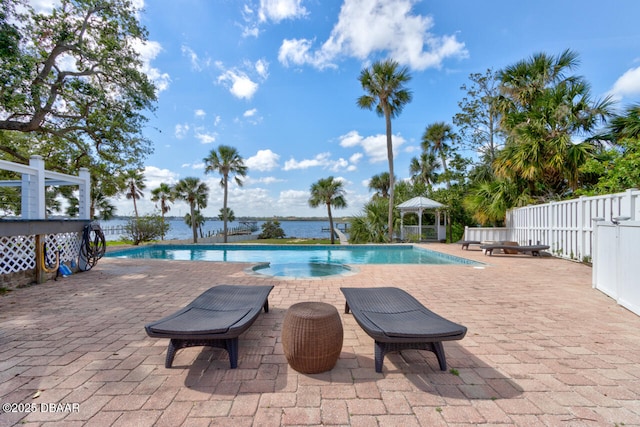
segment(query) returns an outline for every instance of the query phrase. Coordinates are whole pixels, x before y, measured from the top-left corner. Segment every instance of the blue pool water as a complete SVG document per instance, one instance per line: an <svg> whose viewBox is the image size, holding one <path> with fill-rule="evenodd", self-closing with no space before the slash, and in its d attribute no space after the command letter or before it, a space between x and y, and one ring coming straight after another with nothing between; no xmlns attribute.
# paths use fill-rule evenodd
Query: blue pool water
<svg viewBox="0 0 640 427"><path fill-rule="evenodd" d="M286 278L286 277L301 278L320 278L329 276L350 274L352 270L350 267L343 264L305 262L301 263L294 263L274 264L266 263L257 265L248 271L262 275Z"/></svg>
<svg viewBox="0 0 640 427"><path fill-rule="evenodd" d="M281 264L310 263L337 264L478 264L469 260L409 245L347 245L343 246L329 245L222 245L153 245L126 249L107 253L106 257L136 259L153 259L226 262L243 262Z"/></svg>

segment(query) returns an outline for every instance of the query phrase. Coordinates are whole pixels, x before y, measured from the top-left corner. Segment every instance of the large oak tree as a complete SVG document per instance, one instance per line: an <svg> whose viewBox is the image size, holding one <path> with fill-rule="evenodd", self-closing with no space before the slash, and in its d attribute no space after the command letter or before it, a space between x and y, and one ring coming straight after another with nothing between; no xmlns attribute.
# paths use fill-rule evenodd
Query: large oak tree
<svg viewBox="0 0 640 427"><path fill-rule="evenodd" d="M50 13L37 12L22 0L0 0L0 135L0 158L25 164L33 154L43 155L48 169L74 174L80 167L88 167L92 174L103 173L113 176L121 169L141 166L144 159L152 150L151 142L143 136L142 129L147 121L146 114L154 110L157 89L143 71L140 56L136 48L146 41L147 31L137 20L137 11L130 0L61 0Z"/></svg>

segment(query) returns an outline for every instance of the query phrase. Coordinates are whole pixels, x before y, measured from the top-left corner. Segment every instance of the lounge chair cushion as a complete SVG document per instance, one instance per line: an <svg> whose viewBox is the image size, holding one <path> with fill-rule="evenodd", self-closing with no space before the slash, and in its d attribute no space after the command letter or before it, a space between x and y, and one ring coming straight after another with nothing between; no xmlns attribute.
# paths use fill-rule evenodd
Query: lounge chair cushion
<svg viewBox="0 0 640 427"><path fill-rule="evenodd" d="M432 351L436 354L441 369L446 371L446 359L441 341L462 339L466 335L467 328L444 318L429 310L412 296L403 290L393 287L383 287L379 288L340 288L346 298L345 313L352 312L356 321L375 342L375 366L376 372L381 372L385 353L393 351L399 351L405 349L420 349Z"/></svg>
<svg viewBox="0 0 640 427"><path fill-rule="evenodd" d="M186 335L193 335L224 334L228 332L230 327L241 321L247 314L250 310L246 309L227 311L216 311L192 307L175 314L152 324L149 328L155 334L168 334L173 336Z"/></svg>
<svg viewBox="0 0 640 427"><path fill-rule="evenodd" d="M146 333L152 337L170 339L164 367L171 368L176 350L193 346L208 346L226 349L229 354L231 368L237 368L238 350L238 337L252 325L262 310L268 312L268 296L274 286L260 286L220 285L207 290L185 307L172 314L145 326Z"/></svg>
<svg viewBox="0 0 640 427"><path fill-rule="evenodd" d="M395 337L416 338L414 337L427 338L431 337L438 338L448 335L448 332L442 332L451 330L451 322L438 316L428 316L422 311L415 310L401 313L379 313L364 311L361 313L386 335L391 338ZM452 327L455 334L459 333L458 325Z"/></svg>

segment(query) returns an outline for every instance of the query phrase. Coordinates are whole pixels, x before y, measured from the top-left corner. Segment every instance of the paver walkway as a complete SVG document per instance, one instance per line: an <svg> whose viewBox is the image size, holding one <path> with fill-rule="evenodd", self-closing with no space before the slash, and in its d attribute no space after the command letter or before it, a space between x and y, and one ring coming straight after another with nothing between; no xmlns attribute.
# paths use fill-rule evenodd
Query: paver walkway
<svg viewBox="0 0 640 427"><path fill-rule="evenodd" d="M103 259L92 271L14 291L0 298L0 401L35 411L0 413L0 425L233 426L323 425L360 426L466 426L471 425L514 426L640 426L640 318L591 287L591 267L559 259L518 255L484 257L479 250L461 251L459 245L433 244L426 247L490 263L484 267L424 265L362 266L356 275L318 280L284 280L254 277L243 272L247 265L203 262ZM184 306L207 288L222 283L239 284L273 283L269 314L262 314L240 340L239 369L229 370L226 352L198 347L178 351L172 370L163 368L167 341L147 337L142 326ZM374 372L373 343L344 309L340 286L395 286L405 289L432 310L469 328L464 340L444 343L450 372L440 371L434 354L415 350L387 355L381 375ZM286 309L295 302L316 300L335 304L342 316L345 343L335 369L318 375L299 374L287 365L279 338Z"/></svg>

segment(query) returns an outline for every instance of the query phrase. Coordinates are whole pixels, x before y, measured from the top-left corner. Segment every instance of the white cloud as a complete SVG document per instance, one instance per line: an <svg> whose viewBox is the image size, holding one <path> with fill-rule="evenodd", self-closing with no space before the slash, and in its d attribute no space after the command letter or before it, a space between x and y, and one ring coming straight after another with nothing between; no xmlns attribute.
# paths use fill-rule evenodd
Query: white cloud
<svg viewBox="0 0 640 427"><path fill-rule="evenodd" d="M248 75L241 71L237 70L228 70L218 77L218 82L225 84L229 87L230 92L236 97L240 99L251 99L257 90L258 88L258 84L252 81Z"/></svg>
<svg viewBox="0 0 640 427"><path fill-rule="evenodd" d="M356 146L360 144L362 140L362 138L357 131L351 131L346 134L339 137L340 141L340 145L344 147L351 147Z"/></svg>
<svg viewBox="0 0 640 427"><path fill-rule="evenodd" d="M285 162L284 171L302 169L307 169L312 167L325 166L329 165L329 161L330 153L328 152L317 154L313 159L306 159L299 161L292 159Z"/></svg>
<svg viewBox="0 0 640 427"><path fill-rule="evenodd" d="M248 26L250 27L245 27L243 28L242 37L255 37L257 38L259 34L259 28L256 26Z"/></svg>
<svg viewBox="0 0 640 427"><path fill-rule="evenodd" d="M200 109L196 109L194 112L194 115L199 118L204 118L206 116L206 112L204 110Z"/></svg>
<svg viewBox="0 0 640 427"><path fill-rule="evenodd" d="M363 155L362 153L354 153L349 159L349 160L352 164L356 164L362 159Z"/></svg>
<svg viewBox="0 0 640 427"><path fill-rule="evenodd" d="M361 146L368 158L370 163L375 163L385 161L387 161L387 154L386 135L381 134L365 137L360 136L357 131L351 131L340 137L340 145L344 147L350 147ZM394 156L397 152L398 148L407 141L400 135L393 135L392 138Z"/></svg>
<svg viewBox="0 0 640 427"><path fill-rule="evenodd" d="M620 77L615 82L610 92L611 96L618 100L626 97L640 94L640 67L636 67L628 70Z"/></svg>
<svg viewBox="0 0 640 427"><path fill-rule="evenodd" d="M259 33L259 29L256 20L255 12L248 4L244 4L241 13L243 19L246 24L245 26L239 25L242 29L242 37L258 37Z"/></svg>
<svg viewBox="0 0 640 427"><path fill-rule="evenodd" d="M246 110L243 114L244 117L252 117L256 115L257 111L257 110L255 107L254 109Z"/></svg>
<svg viewBox="0 0 640 427"><path fill-rule="evenodd" d="M187 134L190 128L188 124L176 124L175 127L174 134L177 139L183 139Z"/></svg>
<svg viewBox="0 0 640 427"><path fill-rule="evenodd" d="M216 134L213 134L201 131L197 131L194 136L203 144L208 144L212 143L216 141Z"/></svg>
<svg viewBox="0 0 640 427"><path fill-rule="evenodd" d="M340 158L331 165L330 170L335 172L346 169L349 167L349 163L346 159Z"/></svg>
<svg viewBox="0 0 640 427"><path fill-rule="evenodd" d="M280 192L279 197L277 203L280 206L286 206L288 211L294 211L298 208L308 208L309 192L301 190L287 190Z"/></svg>
<svg viewBox="0 0 640 427"><path fill-rule="evenodd" d="M192 69L196 71L200 71L209 65L210 60L206 60L202 61L194 50L189 47L185 45L181 45L181 51L183 55L189 58L191 65Z"/></svg>
<svg viewBox="0 0 640 427"><path fill-rule="evenodd" d="M143 42L139 39L134 39L131 41L133 48L139 53L142 64L141 71L146 74L153 81L159 93L167 89L171 80L168 73L163 73L156 68L151 66L151 61L155 59L158 54L162 51L162 47L158 42L150 41Z"/></svg>
<svg viewBox="0 0 640 427"><path fill-rule="evenodd" d="M145 183L148 190L152 190L159 187L163 183L170 185L175 184L179 179L179 175L172 171L168 169L161 169L154 166L146 166L144 170Z"/></svg>
<svg viewBox="0 0 640 427"><path fill-rule="evenodd" d="M229 202L229 207L235 212L236 216L254 216L258 212L271 213L276 204L268 190L261 188L246 188L234 191L233 203ZM223 207L221 202L216 207L215 212L216 216L219 212L219 208ZM223 194L220 190L219 194Z"/></svg>
<svg viewBox="0 0 640 427"><path fill-rule="evenodd" d="M260 0L260 5L258 13L259 19L262 22L269 20L277 23L285 19L290 19L302 17L308 14L306 10L302 5L302 0Z"/></svg>
<svg viewBox="0 0 640 427"><path fill-rule="evenodd" d="M285 180L271 176L267 177L253 178L251 176L247 176L244 180L245 185L265 184L268 185L281 182L285 182Z"/></svg>
<svg viewBox="0 0 640 427"><path fill-rule="evenodd" d="M278 53L278 59L284 66L295 65L301 65L308 64L320 69L331 68L335 68L336 66L328 56L321 51L311 52L312 45L312 41L304 39L284 39Z"/></svg>
<svg viewBox="0 0 640 427"><path fill-rule="evenodd" d="M308 169L314 167L320 167L335 172L343 170L347 170L351 171L355 170L355 166L350 164L348 160L341 158L337 160L333 160L329 157L332 155L328 152L318 154L312 159L306 159L298 161L292 158L285 163L283 170L285 171L301 169Z"/></svg>
<svg viewBox="0 0 640 427"><path fill-rule="evenodd" d="M269 149L264 150L260 150L253 156L248 158L245 162L246 166L251 170L265 171L269 171L275 169L279 165L278 161L279 161L280 156Z"/></svg>
<svg viewBox="0 0 640 427"><path fill-rule="evenodd" d="M259 182L267 184L271 184L280 182L284 182L285 180L273 177L264 177L259 179Z"/></svg>
<svg viewBox="0 0 640 427"><path fill-rule="evenodd" d="M269 63L265 60L261 59L257 61L256 60L254 67L259 76L265 79L268 77L268 69Z"/></svg>
<svg viewBox="0 0 640 427"><path fill-rule="evenodd" d="M410 154L416 152L421 152L422 150L422 148L418 146L414 145L409 145L405 147L403 151Z"/></svg>
<svg viewBox="0 0 640 427"><path fill-rule="evenodd" d="M221 122L222 119L221 116L217 115L214 120L214 126L218 126Z"/></svg>
<svg viewBox="0 0 640 427"><path fill-rule="evenodd" d="M412 7L418 0L344 0L338 20L329 37L318 50L312 51L313 40L301 39L285 39L280 47L278 60L286 66L290 64L301 65L308 64L320 69L335 66L334 61L342 56L349 56L364 60L375 52L385 52L400 63L417 70L441 66L443 60L449 57L465 58L468 54L465 45L457 40L455 35L438 36L430 32L434 24L432 17L413 14Z"/></svg>

